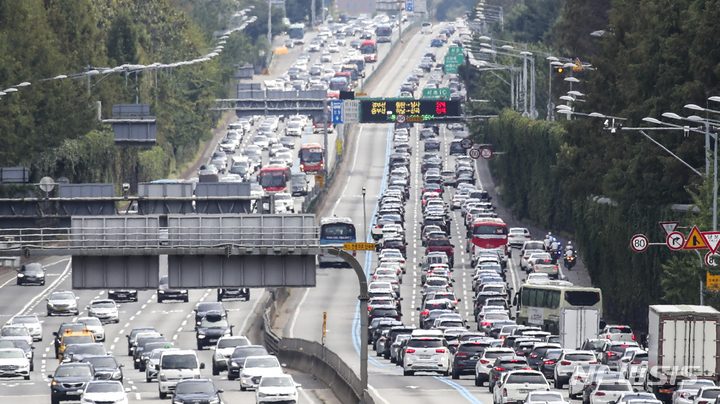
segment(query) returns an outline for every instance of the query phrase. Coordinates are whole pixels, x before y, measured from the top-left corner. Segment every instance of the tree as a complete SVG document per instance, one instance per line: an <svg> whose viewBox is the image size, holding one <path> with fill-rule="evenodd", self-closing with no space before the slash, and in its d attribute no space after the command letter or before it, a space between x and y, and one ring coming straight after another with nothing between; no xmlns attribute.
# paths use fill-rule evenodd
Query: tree
<svg viewBox="0 0 720 404"><path fill-rule="evenodd" d="M112 20L108 31L107 40L108 57L114 61L116 65L129 64L137 64L139 61L138 47L139 48L138 40L139 36L138 31L129 12L125 11L120 11Z"/></svg>

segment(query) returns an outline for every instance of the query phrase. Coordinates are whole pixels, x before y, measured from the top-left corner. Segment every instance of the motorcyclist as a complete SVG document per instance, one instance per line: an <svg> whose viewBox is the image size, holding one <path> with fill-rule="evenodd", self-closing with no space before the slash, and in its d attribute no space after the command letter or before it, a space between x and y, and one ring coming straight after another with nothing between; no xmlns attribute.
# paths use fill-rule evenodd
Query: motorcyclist
<svg viewBox="0 0 720 404"><path fill-rule="evenodd" d="M550 232L546 235L546 236L544 240L543 239L543 244L546 251L548 251L550 248L552 240L551 242L551 240L552 236Z"/></svg>
<svg viewBox="0 0 720 404"><path fill-rule="evenodd" d="M553 237L552 240L551 245L550 247L553 252L558 251L559 247L559 244L556 238Z"/></svg>

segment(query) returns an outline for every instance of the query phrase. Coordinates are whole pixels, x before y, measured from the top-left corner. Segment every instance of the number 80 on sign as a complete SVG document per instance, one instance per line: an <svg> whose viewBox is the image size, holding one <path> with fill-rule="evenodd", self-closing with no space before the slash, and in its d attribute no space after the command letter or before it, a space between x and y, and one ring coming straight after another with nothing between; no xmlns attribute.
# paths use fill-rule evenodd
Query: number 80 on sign
<svg viewBox="0 0 720 404"><path fill-rule="evenodd" d="M649 242L646 236L642 234L636 234L638 235L634 235L631 239L631 248L636 252L643 252L648 248L649 244Z"/></svg>

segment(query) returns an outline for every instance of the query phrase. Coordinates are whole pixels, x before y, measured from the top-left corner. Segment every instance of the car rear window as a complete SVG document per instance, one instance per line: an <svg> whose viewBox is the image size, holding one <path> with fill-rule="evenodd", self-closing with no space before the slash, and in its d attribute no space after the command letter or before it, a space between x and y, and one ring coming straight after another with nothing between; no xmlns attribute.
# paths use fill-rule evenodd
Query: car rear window
<svg viewBox="0 0 720 404"><path fill-rule="evenodd" d="M565 359L572 361L595 361L596 359L593 354L585 353L576 353L572 354L566 354Z"/></svg>
<svg viewBox="0 0 720 404"><path fill-rule="evenodd" d="M482 353L486 348L487 347L479 343L477 345L473 344L466 345L462 345L458 348L458 352L477 354Z"/></svg>
<svg viewBox="0 0 720 404"><path fill-rule="evenodd" d="M631 390L629 384L621 383L603 383L599 385L598 390L603 391L629 391Z"/></svg>
<svg viewBox="0 0 720 404"><path fill-rule="evenodd" d="M610 348L610 351L616 352L623 353L629 348L629 345L619 345L615 346L611 346Z"/></svg>
<svg viewBox="0 0 720 404"><path fill-rule="evenodd" d="M518 359L512 359L514 360L500 361L499 366L500 367L507 369L518 369L526 367L528 365L526 361Z"/></svg>
<svg viewBox="0 0 720 404"><path fill-rule="evenodd" d="M393 317L397 316L397 311L393 309L388 309L376 308L371 311L372 316L382 316Z"/></svg>
<svg viewBox="0 0 720 404"><path fill-rule="evenodd" d="M511 352L507 351L502 351L500 352L494 351L490 352L485 352L485 358L496 358L507 355Z"/></svg>
<svg viewBox="0 0 720 404"><path fill-rule="evenodd" d="M720 389L708 389L704 390L701 396L703 398L718 398L716 397L720 396Z"/></svg>
<svg viewBox="0 0 720 404"><path fill-rule="evenodd" d="M614 328L610 328L609 333L614 334L632 334L632 330L630 328L626 327L618 327Z"/></svg>
<svg viewBox="0 0 720 404"><path fill-rule="evenodd" d="M538 374L521 373L519 374L513 374L508 376L506 383L511 383L521 384L525 383L532 384L543 384L547 383L545 379L542 375Z"/></svg>
<svg viewBox="0 0 720 404"><path fill-rule="evenodd" d="M407 346L413 348L436 348L443 347L443 342L439 339L421 338L423 339L409 339Z"/></svg>

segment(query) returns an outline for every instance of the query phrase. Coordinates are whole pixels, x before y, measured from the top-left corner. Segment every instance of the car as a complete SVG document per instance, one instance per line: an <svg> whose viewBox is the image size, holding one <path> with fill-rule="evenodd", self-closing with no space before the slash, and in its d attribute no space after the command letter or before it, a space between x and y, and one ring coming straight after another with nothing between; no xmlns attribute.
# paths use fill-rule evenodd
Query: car
<svg viewBox="0 0 720 404"><path fill-rule="evenodd" d="M34 351L35 347L28 343L24 337L0 337L0 349L13 348L17 348L22 349L30 363L30 372L34 371Z"/></svg>
<svg viewBox="0 0 720 404"><path fill-rule="evenodd" d="M124 376L122 371L123 365L118 363L117 359L113 356L109 355L101 355L97 356L85 356L79 361L82 363L88 363L92 364L95 371L95 380L114 380L123 383Z"/></svg>
<svg viewBox="0 0 720 404"><path fill-rule="evenodd" d="M159 364L163 352L168 351L179 351L179 348L157 348L159 349L154 349L146 360L145 365L145 372L146 382L149 383L153 381L151 380L157 379L158 373L157 365Z"/></svg>
<svg viewBox="0 0 720 404"><path fill-rule="evenodd" d="M434 336L431 334L417 334L418 336L412 335L404 349L403 362L403 376L412 376L417 371L425 371L436 372L446 376L450 374L452 363L451 353L448 346L448 342L439 333Z"/></svg>
<svg viewBox="0 0 720 404"><path fill-rule="evenodd" d="M535 370L539 370L539 366L546 351L550 349L557 349L561 348L560 344L540 343L534 344L534 346L528 357L529 366Z"/></svg>
<svg viewBox="0 0 720 404"><path fill-rule="evenodd" d="M605 339L615 341L635 341L636 338L632 330L629 326L623 325L607 325L598 335L598 339Z"/></svg>
<svg viewBox="0 0 720 404"><path fill-rule="evenodd" d="M501 379L497 383L497 387L493 391L493 402L496 404L504 404L520 402L525 399L528 393L532 391L548 391L550 387L544 375L540 372L532 370L512 370L503 374Z"/></svg>
<svg viewBox="0 0 720 404"><path fill-rule="evenodd" d="M77 298L72 291L56 291L51 293L49 297L46 300L46 308L48 317L58 314L73 314L78 315L79 311L77 305Z"/></svg>
<svg viewBox="0 0 720 404"><path fill-rule="evenodd" d="M720 387L712 386L704 386L699 389L697 393L694 397L693 404L707 404L717 402L717 400L720 396Z"/></svg>
<svg viewBox="0 0 720 404"><path fill-rule="evenodd" d="M44 267L38 263L30 263L22 265L18 270L16 277L16 285L34 284L45 285L45 276L46 272Z"/></svg>
<svg viewBox="0 0 720 404"><path fill-rule="evenodd" d="M250 288L221 288L217 290L217 301L220 302L224 300L231 299L242 299L247 302L250 298Z"/></svg>
<svg viewBox="0 0 720 404"><path fill-rule="evenodd" d="M30 361L23 350L24 349L12 347L13 348L0 348L0 377L22 377L26 380L30 380Z"/></svg>
<svg viewBox="0 0 720 404"><path fill-rule="evenodd" d="M331 63L332 61L332 56L330 52L323 52L321 55L321 62L324 63Z"/></svg>
<svg viewBox="0 0 720 404"><path fill-rule="evenodd" d="M544 374L547 379L552 379L554 376L554 370L557 360L562 353L562 349L553 349L551 348L546 351L541 360L539 364L538 370Z"/></svg>
<svg viewBox="0 0 720 404"><path fill-rule="evenodd" d="M630 349L626 350L625 354L620 360L618 371L624 375L633 385L642 385L644 381L648 363L648 353L649 352L639 349Z"/></svg>
<svg viewBox="0 0 720 404"><path fill-rule="evenodd" d="M148 326L140 327L133 328L129 334L126 334L127 343L128 355L133 355L133 347L136 342L138 337L142 335L151 335L149 334L161 335L154 327Z"/></svg>
<svg viewBox="0 0 720 404"><path fill-rule="evenodd" d="M37 316L33 315L16 315L10 319L7 323L9 325L21 325L28 329L28 331L34 342L35 341L42 341L43 337L42 336L43 330L42 325L39 320Z"/></svg>
<svg viewBox="0 0 720 404"><path fill-rule="evenodd" d="M79 343L77 344L68 344L62 354L61 362L78 362L89 356L104 356L108 354L102 343Z"/></svg>
<svg viewBox="0 0 720 404"><path fill-rule="evenodd" d="M99 380L95 380L87 383L84 390L82 392L81 404L109 403L124 404L128 402L128 398L122 383L118 381Z"/></svg>
<svg viewBox="0 0 720 404"><path fill-rule="evenodd" d="M627 380L602 380L597 385L590 395L590 404L603 404L614 403L625 393L633 392L632 386L630 384Z"/></svg>
<svg viewBox="0 0 720 404"><path fill-rule="evenodd" d="M214 352L212 360L212 372L213 376L217 376L222 371L228 371L231 357L236 347L252 345L246 336L223 336L218 339Z"/></svg>
<svg viewBox="0 0 720 404"><path fill-rule="evenodd" d="M557 389L561 389L570 379L576 366L581 365L596 365L598 362L595 354L591 351L569 350L564 350L556 361L553 378L554 380L554 387Z"/></svg>
<svg viewBox="0 0 720 404"><path fill-rule="evenodd" d="M89 382L93 381L95 374L93 366L89 363L75 362L73 363L61 363L55 370L54 374L47 377L53 381L50 383L51 393L51 404L57 404L63 401L78 401L83 393L86 386Z"/></svg>
<svg viewBox="0 0 720 404"><path fill-rule="evenodd" d="M29 344L33 344L33 338L31 335L29 330L24 325L20 324L12 325L4 325L0 331L0 337L13 337L24 338Z"/></svg>
<svg viewBox="0 0 720 404"><path fill-rule="evenodd" d="M284 374L283 368L276 357L271 355L265 355L263 356L250 356L246 358L241 372L240 373L240 387L241 391L245 391L250 388L257 388L262 378L270 376L279 376Z"/></svg>
<svg viewBox="0 0 720 404"><path fill-rule="evenodd" d="M515 227L508 230L508 244L512 247L522 247L525 242L531 240L531 235L528 229L524 228Z"/></svg>
<svg viewBox="0 0 720 404"><path fill-rule="evenodd" d="M523 404L545 404L549 403L558 404L568 404L563 396L560 392L546 391L532 391L528 393L526 397L522 400Z"/></svg>
<svg viewBox="0 0 720 404"><path fill-rule="evenodd" d="M607 340L599 357L602 363L609 366L613 370L617 370L619 366L621 357L623 357L626 350L632 348L639 348L639 345L635 342Z"/></svg>
<svg viewBox="0 0 720 404"><path fill-rule="evenodd" d="M177 383L174 389L171 402L175 404L217 403L222 403L221 397L219 394L225 391L216 387L211 379L184 379Z"/></svg>
<svg viewBox="0 0 720 404"><path fill-rule="evenodd" d="M440 149L440 142L436 137L432 137L425 140L424 149L424 151L432 151L434 150L439 151Z"/></svg>
<svg viewBox="0 0 720 404"><path fill-rule="evenodd" d="M284 402L294 403L298 403L298 389L296 389L302 385L295 383L291 375L278 375L274 376L266 376L261 379L256 389L255 395L257 404Z"/></svg>
<svg viewBox="0 0 720 404"><path fill-rule="evenodd" d="M197 348L198 350L202 350L206 346L214 345L218 341L220 337L227 336L232 336L232 329L234 326L228 323L226 312L214 310L215 311L210 311L197 322L195 327Z"/></svg>
<svg viewBox="0 0 720 404"><path fill-rule="evenodd" d="M226 310L221 302L199 302L194 310L195 316L195 322L199 321L210 312L219 312L227 314L227 310Z"/></svg>
<svg viewBox="0 0 720 404"><path fill-rule="evenodd" d="M103 323L119 323L119 305L116 304L114 300L108 299L98 299L90 302L90 303L86 308L88 311L88 316L92 317L96 317Z"/></svg>
<svg viewBox="0 0 720 404"><path fill-rule="evenodd" d="M234 380L239 378L246 359L251 356L265 356L269 354L266 348L260 345L249 345L245 346L237 346L230 357L230 366L228 370L228 380Z"/></svg>
<svg viewBox="0 0 720 404"><path fill-rule="evenodd" d="M164 302L166 300L180 300L185 302L189 302L188 289L170 289L168 276L161 277L157 291L157 302L160 303Z"/></svg>
<svg viewBox="0 0 720 404"><path fill-rule="evenodd" d="M713 380L694 378L687 380L681 380L678 385L676 390L673 393L671 403L674 404L690 404L694 401L692 398L697 395L698 391L703 387L711 387L715 386L715 382Z"/></svg>
<svg viewBox="0 0 720 404"><path fill-rule="evenodd" d="M657 397L652 393L641 391L631 392L622 394L619 399L614 402L617 404L624 404L632 402L634 404L640 404L640 401L645 402L648 404L658 404L663 403L659 400L657 400Z"/></svg>
<svg viewBox="0 0 720 404"><path fill-rule="evenodd" d="M474 374L475 372L476 365L480 358L480 356L487 347L486 345L479 341L468 341L464 342L460 342L453 356L452 373L452 379L459 379L462 374Z"/></svg>
<svg viewBox="0 0 720 404"><path fill-rule="evenodd" d="M135 368L141 372L145 372L147 364L154 351L159 349L166 350L173 347L173 343L165 340L163 336L160 338L155 338L143 343L139 343L136 349L137 352L135 362L136 367Z"/></svg>
<svg viewBox="0 0 720 404"><path fill-rule="evenodd" d="M601 370L591 373L583 385L582 396L583 404L590 404L592 395L598 384L604 381L610 382L617 381L626 381L620 373L607 370Z"/></svg>
<svg viewBox="0 0 720 404"><path fill-rule="evenodd" d="M584 384L591 374L608 372L611 370L605 365L577 365L574 369L572 374L568 382L568 394L571 399L575 399L582 395Z"/></svg>
<svg viewBox="0 0 720 404"><path fill-rule="evenodd" d="M113 300L117 302L129 301L136 302L138 301L138 291L134 289L109 289L107 295L107 299Z"/></svg>
<svg viewBox="0 0 720 404"><path fill-rule="evenodd" d="M150 350L168 345L166 338L162 335L150 332L151 333L139 333L132 348L132 353L134 368L140 370L144 364L140 361L146 348ZM155 343L161 343L156 345L152 345ZM148 357L146 353L144 357Z"/></svg>
<svg viewBox="0 0 720 404"><path fill-rule="evenodd" d="M442 47L443 45L443 41L439 38L433 38L435 39L431 40L430 47Z"/></svg>

